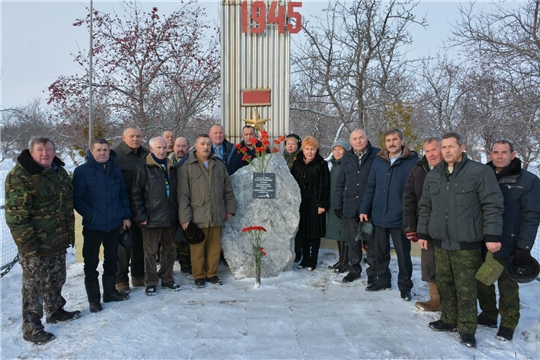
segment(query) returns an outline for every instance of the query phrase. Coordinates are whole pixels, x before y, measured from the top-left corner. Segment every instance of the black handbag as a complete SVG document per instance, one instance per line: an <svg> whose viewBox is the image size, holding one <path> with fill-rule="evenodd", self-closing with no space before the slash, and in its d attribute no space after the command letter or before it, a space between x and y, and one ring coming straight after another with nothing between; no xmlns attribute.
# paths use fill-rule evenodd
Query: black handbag
<svg viewBox="0 0 540 360"><path fill-rule="evenodd" d="M124 228L121 232L119 236L119 243L124 249L128 251L132 249L133 247L132 233L130 228Z"/></svg>

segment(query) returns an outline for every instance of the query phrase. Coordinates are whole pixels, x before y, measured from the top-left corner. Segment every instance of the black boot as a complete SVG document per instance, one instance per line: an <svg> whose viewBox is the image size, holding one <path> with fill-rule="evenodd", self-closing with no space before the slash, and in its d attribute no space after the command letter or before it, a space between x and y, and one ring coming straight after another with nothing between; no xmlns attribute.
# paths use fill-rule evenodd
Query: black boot
<svg viewBox="0 0 540 360"><path fill-rule="evenodd" d="M349 269L348 249L348 245L347 242L340 242L342 245L342 262L341 262L339 267L334 270L334 272L339 273L344 273L348 271Z"/></svg>
<svg viewBox="0 0 540 360"><path fill-rule="evenodd" d="M301 251L302 255L302 259L301 263L296 267L298 268L306 268L310 266L311 248L309 239L303 238L301 238L301 244L302 246Z"/></svg>
<svg viewBox="0 0 540 360"><path fill-rule="evenodd" d="M116 283L116 275L111 276L107 276L103 275L102 277L103 289L103 302L108 302L128 300L130 294L126 293L122 294L117 291L115 287Z"/></svg>
<svg viewBox="0 0 540 360"><path fill-rule="evenodd" d="M300 262L300 261L302 258L302 239L298 236L299 235L295 236L295 258L294 262Z"/></svg>
<svg viewBox="0 0 540 360"><path fill-rule="evenodd" d="M342 247L343 242L339 241L337 241L338 251L339 256L338 261L334 264L330 266L327 267L330 269L338 269L342 266L343 260L343 245Z"/></svg>
<svg viewBox="0 0 540 360"><path fill-rule="evenodd" d="M85 285L89 303L90 311L90 312L94 313L98 312L102 310L102 307L100 302L101 296L100 291L99 282L97 279L92 282L85 282Z"/></svg>
<svg viewBox="0 0 540 360"><path fill-rule="evenodd" d="M309 239L309 243L311 248L311 254L310 259L308 265L308 271L312 271L316 269L318 260L318 254L320 246L320 238L316 238L312 239Z"/></svg>

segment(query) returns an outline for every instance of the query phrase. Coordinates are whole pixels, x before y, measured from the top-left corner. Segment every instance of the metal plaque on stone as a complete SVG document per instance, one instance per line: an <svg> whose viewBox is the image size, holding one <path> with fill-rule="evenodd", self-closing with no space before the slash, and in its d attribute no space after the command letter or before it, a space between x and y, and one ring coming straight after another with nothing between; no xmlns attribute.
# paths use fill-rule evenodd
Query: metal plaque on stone
<svg viewBox="0 0 540 360"><path fill-rule="evenodd" d="M269 199L274 199L276 194L276 182L275 173L253 173L253 189L252 193L254 198Z"/></svg>

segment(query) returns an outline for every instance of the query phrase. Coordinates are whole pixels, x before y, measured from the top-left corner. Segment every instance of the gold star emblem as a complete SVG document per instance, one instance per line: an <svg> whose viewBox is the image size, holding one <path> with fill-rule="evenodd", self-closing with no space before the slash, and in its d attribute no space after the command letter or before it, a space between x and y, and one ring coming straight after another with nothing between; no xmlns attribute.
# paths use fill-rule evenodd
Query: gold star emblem
<svg viewBox="0 0 540 360"><path fill-rule="evenodd" d="M257 130L261 131L264 130L263 126L266 122L270 120L271 119L264 119L260 118L258 113L256 109L253 112L253 118L251 119L246 119L242 120L247 124L250 125Z"/></svg>

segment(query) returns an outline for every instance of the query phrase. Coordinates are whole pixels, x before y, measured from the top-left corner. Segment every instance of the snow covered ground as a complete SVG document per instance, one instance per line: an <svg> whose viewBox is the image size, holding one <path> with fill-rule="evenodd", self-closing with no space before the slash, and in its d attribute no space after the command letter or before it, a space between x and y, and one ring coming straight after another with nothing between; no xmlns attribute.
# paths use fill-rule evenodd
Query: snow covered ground
<svg viewBox="0 0 540 360"><path fill-rule="evenodd" d="M253 288L253 279L235 281L226 267L220 265L219 276L225 281L223 286L209 285L203 289L195 289L192 278L181 274L176 263L175 280L183 286L180 292L159 289L155 297L144 296L143 288L133 288L130 299L124 302L104 304L102 313L89 313L83 282L83 265L75 262L74 250L70 248L68 258L68 274L63 293L67 301L66 310L82 310L81 318L63 324L45 325L46 330L55 334L57 339L41 347L23 341L21 331L21 269L18 265L0 281L1 295L1 358L122 359L360 359L368 358L461 359L540 359L540 283L536 281L521 286L522 314L513 342L501 342L495 338L496 329L479 328L476 335L478 343L477 349L469 349L459 343L457 334L435 333L426 324L438 318L438 314L421 312L414 307L414 302L427 296L427 285L420 280L420 259L413 257L414 271L413 301L405 302L400 299L396 284L396 259L391 260L394 283L391 291L369 293L364 290L366 279L347 284L341 283L341 276L336 275L326 266L336 261L336 251L322 249L318 268L313 272L299 270L283 273L278 277L263 279L262 288Z"/></svg>

